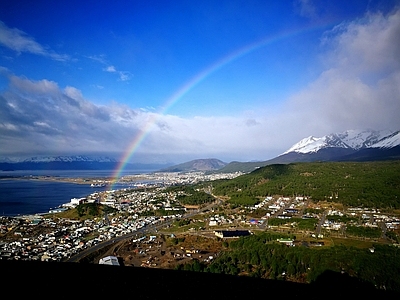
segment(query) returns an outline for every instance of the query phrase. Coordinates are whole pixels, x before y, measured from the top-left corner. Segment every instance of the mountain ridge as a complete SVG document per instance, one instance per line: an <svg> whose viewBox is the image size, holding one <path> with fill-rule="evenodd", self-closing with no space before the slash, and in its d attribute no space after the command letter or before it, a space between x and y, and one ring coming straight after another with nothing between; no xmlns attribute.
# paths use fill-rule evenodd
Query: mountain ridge
<svg viewBox="0 0 400 300"><path fill-rule="evenodd" d="M209 158L207 159L197 159L169 167L163 169L160 171L167 172L177 172L198 171L215 171L219 170L227 165L227 163L215 158Z"/></svg>
<svg viewBox="0 0 400 300"><path fill-rule="evenodd" d="M377 131L375 130L348 130L341 133L331 133L320 138L312 136L310 136L301 140L286 151L281 154L286 154L292 152L304 153L317 152L322 149L327 148L347 148L357 150L373 147L378 147L376 143L389 139L393 139L392 144L388 143L387 142L386 147L391 147L400 145L400 131L393 132L386 130ZM397 135L398 137L396 142Z"/></svg>
<svg viewBox="0 0 400 300"><path fill-rule="evenodd" d="M368 130L350 130L340 133L326 135L320 138L312 136L309 136L296 143L286 151L274 158L256 163L252 162L233 162L218 171L222 172L232 172L237 171L250 172L258 168L273 164L284 164L304 162L329 161L366 161L383 160L400 159L400 131L391 132L393 131L383 130L379 131L367 129Z"/></svg>
<svg viewBox="0 0 400 300"><path fill-rule="evenodd" d="M0 170L6 171L25 170L115 170L119 168L121 163L116 160L116 159L105 156L94 157L88 156L82 156L78 155L76 156L33 156L33 157L20 160L14 160L7 158L0 159ZM171 166L171 163L128 163L124 165L124 169L131 170L144 170L155 171L159 169Z"/></svg>

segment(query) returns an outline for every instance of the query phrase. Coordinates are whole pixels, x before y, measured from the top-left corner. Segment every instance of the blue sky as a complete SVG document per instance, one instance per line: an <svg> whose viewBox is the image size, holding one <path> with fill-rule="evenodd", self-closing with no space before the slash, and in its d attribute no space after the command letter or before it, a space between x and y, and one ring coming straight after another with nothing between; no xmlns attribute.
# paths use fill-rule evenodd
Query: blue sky
<svg viewBox="0 0 400 300"><path fill-rule="evenodd" d="M24 157L38 155L110 155L117 159L126 158L136 162L183 162L191 159L213 157L226 161L266 160L281 154L301 139L310 135L321 136L351 129L400 130L400 90L400 1L316 1L311 0L263 1L33 1L4 0L0 5L0 157Z"/></svg>

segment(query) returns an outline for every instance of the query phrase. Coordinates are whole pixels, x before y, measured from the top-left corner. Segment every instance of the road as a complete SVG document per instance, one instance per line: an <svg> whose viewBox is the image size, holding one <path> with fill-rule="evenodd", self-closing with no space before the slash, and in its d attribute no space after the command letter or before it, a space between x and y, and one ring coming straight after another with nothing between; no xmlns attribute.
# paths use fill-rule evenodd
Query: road
<svg viewBox="0 0 400 300"><path fill-rule="evenodd" d="M146 233L152 233L157 231L160 229L172 224L172 223L174 220L172 219L165 221L159 223L146 226L139 229L128 234L117 237L97 244L89 248L85 249L69 258L64 261L71 262L78 262L84 258L94 252L98 251L103 248L111 245L120 241L132 238L138 235L142 235ZM218 198L215 202L208 205L200 209L195 210L188 213L182 216L182 218L189 218L195 215L204 211L209 210L222 203Z"/></svg>
<svg viewBox="0 0 400 300"><path fill-rule="evenodd" d="M90 254L110 245L114 244L123 240L129 239L134 237L138 235L142 235L146 233L149 233L154 232L159 229L169 225L174 221L172 220L168 220L157 224L145 226L139 229L128 234L117 237L114 238L106 241L104 241L82 251L66 260L68 262L78 262L82 259Z"/></svg>
<svg viewBox="0 0 400 300"><path fill-rule="evenodd" d="M325 210L322 214L320 219L317 225L316 230L316 235L318 238L318 234L319 235L321 231L321 227L325 222L326 217L327 213Z"/></svg>
<svg viewBox="0 0 400 300"><path fill-rule="evenodd" d="M276 218L276 216L282 215L286 209L290 208L290 207L293 202L293 200L290 200L282 207L271 216L268 218ZM259 229L263 230L267 227L268 223L268 219L266 219L262 224L258 225Z"/></svg>

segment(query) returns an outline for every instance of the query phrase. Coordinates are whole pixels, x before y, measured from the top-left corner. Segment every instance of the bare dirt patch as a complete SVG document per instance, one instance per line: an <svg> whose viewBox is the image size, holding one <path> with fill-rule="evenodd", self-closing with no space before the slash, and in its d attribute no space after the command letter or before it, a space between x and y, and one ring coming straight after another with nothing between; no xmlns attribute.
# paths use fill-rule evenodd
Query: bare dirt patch
<svg viewBox="0 0 400 300"><path fill-rule="evenodd" d="M119 242L114 245L106 251L94 257L91 263L97 263L103 257L110 255L116 256L124 266L144 267L168 269L173 269L179 264L189 263L195 259L206 263L211 261L223 250L223 244L221 240L216 237L210 237L192 234L181 234L176 236L160 234L156 236L149 236L140 241L136 241L129 239Z"/></svg>

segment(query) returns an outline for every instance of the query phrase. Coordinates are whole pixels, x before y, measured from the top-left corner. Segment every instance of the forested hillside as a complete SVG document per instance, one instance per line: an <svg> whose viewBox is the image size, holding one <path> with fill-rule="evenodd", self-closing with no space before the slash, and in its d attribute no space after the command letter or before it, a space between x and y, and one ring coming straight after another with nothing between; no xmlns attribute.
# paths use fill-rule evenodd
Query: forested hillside
<svg viewBox="0 0 400 300"><path fill-rule="evenodd" d="M196 189L191 186L182 186L184 187L178 186L180 187L170 187L165 191L168 192L178 192L177 200L183 205L200 205L205 203L209 203L215 201L215 198L209 194L205 193L206 192L196 190Z"/></svg>
<svg viewBox="0 0 400 300"><path fill-rule="evenodd" d="M283 237L295 239L295 236L264 232L247 237L243 237L229 243L229 250L223 252L215 261L208 265L195 261L191 264L183 265L178 267L187 270L238 275L244 275L272 279L281 279L300 282L312 283L327 270L348 274L354 279L354 283L363 283L368 286L395 291L400 291L400 279L397 271L400 267L400 262L398 258L400 251L397 247L386 245L375 245L373 253L370 249L361 249L352 247L338 246L317 248L303 247L288 247L276 241Z"/></svg>
<svg viewBox="0 0 400 300"><path fill-rule="evenodd" d="M288 196L309 196L313 201L332 200L350 206L358 206L382 208L400 208L400 161L366 162L324 162L306 163L278 164L266 166L249 173L230 180L213 181L213 194L221 196L229 196L231 204L242 205L251 205L255 204L267 196L277 195Z"/></svg>

